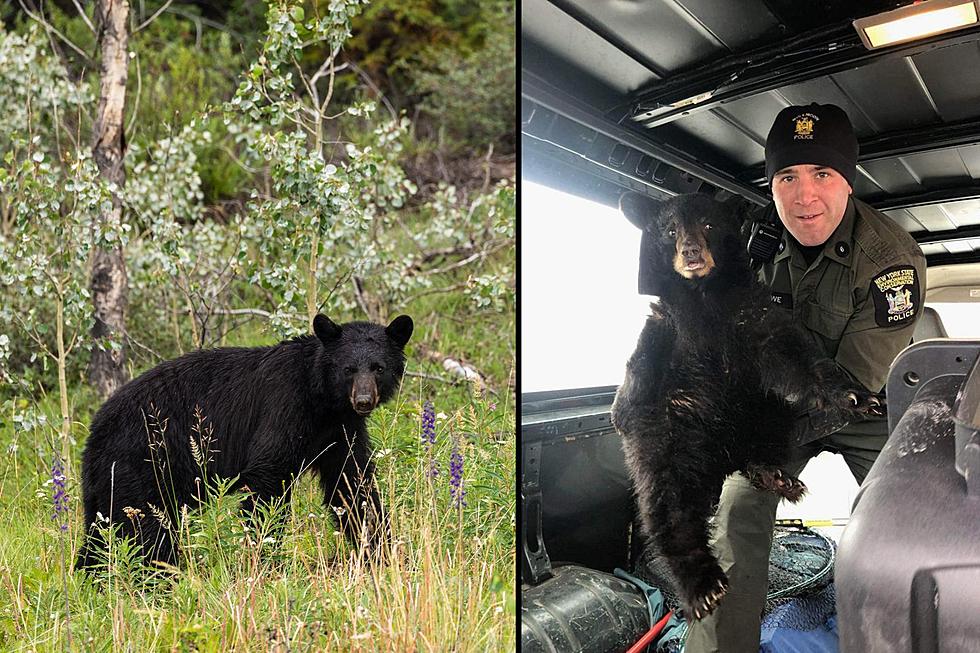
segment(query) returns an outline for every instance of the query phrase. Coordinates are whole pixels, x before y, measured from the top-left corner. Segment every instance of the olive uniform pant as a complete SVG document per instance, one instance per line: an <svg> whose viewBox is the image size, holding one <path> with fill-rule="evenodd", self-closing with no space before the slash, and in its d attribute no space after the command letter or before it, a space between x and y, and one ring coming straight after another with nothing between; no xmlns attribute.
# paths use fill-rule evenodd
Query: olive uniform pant
<svg viewBox="0 0 980 653"><path fill-rule="evenodd" d="M729 590L714 612L701 621L691 621L683 653L759 653L761 614L764 609L768 586L768 565L777 505L781 497L754 488L742 474L732 474L724 483L715 520L712 547L730 582ZM849 426L841 431L799 447L784 470L797 477L810 458L826 449L841 454L858 483L862 483L887 439L887 421L878 420Z"/></svg>

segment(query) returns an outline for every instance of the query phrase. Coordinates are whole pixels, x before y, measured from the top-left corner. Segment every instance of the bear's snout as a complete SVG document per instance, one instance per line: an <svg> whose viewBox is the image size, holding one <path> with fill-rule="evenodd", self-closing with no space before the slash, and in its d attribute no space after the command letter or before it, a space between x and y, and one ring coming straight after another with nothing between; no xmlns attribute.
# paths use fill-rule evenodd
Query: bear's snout
<svg viewBox="0 0 980 653"><path fill-rule="evenodd" d="M687 262L701 259L702 245L693 239L688 238L681 244L681 253Z"/></svg>
<svg viewBox="0 0 980 653"><path fill-rule="evenodd" d="M353 409L360 415L367 415L375 408L378 402L379 396L376 383L373 374L358 374L354 379L350 398Z"/></svg>

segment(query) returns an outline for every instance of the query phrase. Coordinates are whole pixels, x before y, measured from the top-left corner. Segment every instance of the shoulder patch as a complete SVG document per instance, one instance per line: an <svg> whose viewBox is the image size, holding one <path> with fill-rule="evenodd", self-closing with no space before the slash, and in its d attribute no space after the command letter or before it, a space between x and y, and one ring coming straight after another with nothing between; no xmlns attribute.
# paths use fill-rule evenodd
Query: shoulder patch
<svg viewBox="0 0 980 653"><path fill-rule="evenodd" d="M914 267L910 265L897 265L884 270L871 279L870 290L875 306L875 320L878 325L884 327L897 325L911 322L919 312L920 293L919 280Z"/></svg>

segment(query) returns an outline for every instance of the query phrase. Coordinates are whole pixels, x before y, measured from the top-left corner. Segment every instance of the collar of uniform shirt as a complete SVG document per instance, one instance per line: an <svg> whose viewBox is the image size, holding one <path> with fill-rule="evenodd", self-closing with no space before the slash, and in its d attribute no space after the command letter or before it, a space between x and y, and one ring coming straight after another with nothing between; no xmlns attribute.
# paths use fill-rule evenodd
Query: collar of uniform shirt
<svg viewBox="0 0 980 653"><path fill-rule="evenodd" d="M822 254L850 268L853 254L854 229L856 217L856 210L853 198L849 198L842 221L823 245ZM797 242L790 234L788 230L784 229L781 250L773 259L774 263L793 255L803 262L803 255ZM843 243L843 248L837 247Z"/></svg>

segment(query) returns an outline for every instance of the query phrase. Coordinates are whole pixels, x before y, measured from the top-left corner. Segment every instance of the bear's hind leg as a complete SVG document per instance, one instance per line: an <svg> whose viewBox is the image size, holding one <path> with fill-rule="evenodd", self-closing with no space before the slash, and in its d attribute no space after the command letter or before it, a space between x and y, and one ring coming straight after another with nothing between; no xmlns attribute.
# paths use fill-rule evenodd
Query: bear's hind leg
<svg viewBox="0 0 980 653"><path fill-rule="evenodd" d="M681 471L688 466L674 456L670 464L654 469L632 467L640 516L644 529L651 538L659 554L667 564L677 584L677 593L689 618L701 619L715 609L728 588L728 579L710 548L708 522L720 495L721 480L706 479L702 473L686 474Z"/></svg>
<svg viewBox="0 0 980 653"><path fill-rule="evenodd" d="M155 561L165 565L176 566L179 561L179 554L171 531L158 521L156 516L150 515L141 518L138 527L137 539L139 543L145 560L151 563Z"/></svg>
<svg viewBox="0 0 980 653"><path fill-rule="evenodd" d="M93 568L98 564L100 552L105 550L105 544L101 537L90 527L85 533L75 566L75 570L88 570Z"/></svg>
<svg viewBox="0 0 980 653"><path fill-rule="evenodd" d="M807 490L805 484L800 480L782 471L779 467L770 465L749 464L743 473L756 489L771 492L786 499L794 504L802 499Z"/></svg>
<svg viewBox="0 0 980 653"><path fill-rule="evenodd" d="M292 480L283 480L284 471L265 468L260 469L253 466L240 473L237 489L247 492L241 503L241 512L249 521L250 525L258 531L262 530L260 539L270 536L276 539L280 539L284 531L289 513L288 508L291 498Z"/></svg>
<svg viewBox="0 0 980 653"><path fill-rule="evenodd" d="M685 611L689 618L701 619L714 610L723 596L727 593L729 581L710 548L707 523L711 512L700 507L684 506L671 509L672 513L665 531L661 533L658 544L678 584L679 595L683 602Z"/></svg>
<svg viewBox="0 0 980 653"><path fill-rule="evenodd" d="M172 533L158 520L161 518L147 510L133 510L127 513L116 511L115 518L111 524L101 520L94 525L90 523L80 549L75 568L79 570L90 570L100 566L116 564L119 542L124 539L129 539L136 548L138 556L146 562L158 561L171 565L176 565L178 561L178 552ZM111 549L106 537L110 529L116 534L111 540L116 543Z"/></svg>

